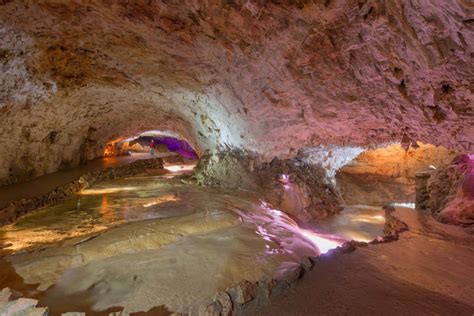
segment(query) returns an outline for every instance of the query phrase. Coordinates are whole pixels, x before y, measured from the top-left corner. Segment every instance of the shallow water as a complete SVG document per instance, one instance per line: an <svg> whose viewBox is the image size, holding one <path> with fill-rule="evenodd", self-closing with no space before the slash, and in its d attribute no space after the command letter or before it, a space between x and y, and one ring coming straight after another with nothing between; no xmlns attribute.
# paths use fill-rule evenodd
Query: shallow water
<svg viewBox="0 0 474 316"><path fill-rule="evenodd" d="M383 221L377 223L379 229L362 225L356 215L362 208L353 208L318 227L319 232L302 229L284 213L273 209L253 192L233 192L202 187L163 177L135 177L98 184L69 201L26 215L15 224L0 228L0 242L10 254L4 258L3 265L9 269L0 269L0 280L4 285L26 292L27 296L39 298L41 306L49 306L52 315L67 311L105 311L118 306L129 312L146 311L156 306L164 305L172 311L187 312L209 302L217 291L223 290L245 280L253 281L277 276L300 262L303 257L316 255L338 246L351 235L346 234L351 229L363 231L364 236L377 236L383 227ZM378 216L371 211L363 216Z"/></svg>
<svg viewBox="0 0 474 316"><path fill-rule="evenodd" d="M108 182L104 182L82 192L76 197L54 206L48 207L29 214L19 219L16 224L0 227L0 245L12 244L4 249L18 251L43 246L49 243L53 243L73 237L87 235L91 233L103 231L113 226L136 221L177 217L210 210L215 208L226 207L238 202L238 196L190 185L186 185L174 180L167 180L160 177L136 177Z"/></svg>
<svg viewBox="0 0 474 316"><path fill-rule="evenodd" d="M383 236L383 232L385 221L385 212L381 207L361 205L346 205L343 212L337 214L325 221L316 225L316 230L326 233L336 235L347 240L354 240L366 242L369 242L378 236Z"/></svg>

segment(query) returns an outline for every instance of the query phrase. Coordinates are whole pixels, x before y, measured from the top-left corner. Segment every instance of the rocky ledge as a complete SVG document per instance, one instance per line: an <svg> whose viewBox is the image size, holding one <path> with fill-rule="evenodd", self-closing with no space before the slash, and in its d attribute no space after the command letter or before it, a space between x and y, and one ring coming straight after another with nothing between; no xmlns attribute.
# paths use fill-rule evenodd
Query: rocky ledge
<svg viewBox="0 0 474 316"><path fill-rule="evenodd" d="M72 196L81 190L90 186L96 182L118 179L132 176L153 170L159 169L163 170L163 160L160 158L151 158L153 159L138 160L126 165L117 167L110 167L103 170L90 172L66 184L57 187L51 191L32 198L25 198L15 201L0 209L0 226L11 223L21 216L26 214L34 210L39 209L66 199Z"/></svg>

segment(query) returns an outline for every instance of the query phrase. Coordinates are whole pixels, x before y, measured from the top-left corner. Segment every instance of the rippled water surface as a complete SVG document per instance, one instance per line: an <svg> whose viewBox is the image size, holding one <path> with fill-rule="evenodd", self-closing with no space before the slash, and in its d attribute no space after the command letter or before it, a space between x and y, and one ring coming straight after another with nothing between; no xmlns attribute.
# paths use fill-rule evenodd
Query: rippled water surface
<svg viewBox="0 0 474 316"><path fill-rule="evenodd" d="M233 192L200 187L176 178L154 177L135 177L98 184L70 200L27 215L14 224L0 228L0 244L9 254L3 259L0 274L1 285L14 287L29 297L40 299L40 304L49 306L52 314L68 311L105 311L118 306L128 312L146 311L156 306L164 305L171 310L184 312L206 303L218 290L223 290L244 280L255 281L267 277L273 277L298 264L303 257L316 255L338 246L346 239L354 238L348 231L359 232L365 238L378 235L383 224L383 212L354 207L318 227L318 231L302 229L284 213L272 208L252 192Z"/></svg>

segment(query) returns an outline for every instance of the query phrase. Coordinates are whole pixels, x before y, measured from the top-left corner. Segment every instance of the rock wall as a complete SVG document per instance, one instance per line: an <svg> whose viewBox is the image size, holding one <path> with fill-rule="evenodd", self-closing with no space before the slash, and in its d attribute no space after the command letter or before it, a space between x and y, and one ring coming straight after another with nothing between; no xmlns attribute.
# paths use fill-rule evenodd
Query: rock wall
<svg viewBox="0 0 474 316"><path fill-rule="evenodd" d="M342 168L341 172L356 174L375 174L395 178L404 178L414 180L417 172L425 171L429 166L438 167L442 166L451 161L456 155L456 151L439 146L417 142L415 146L411 146L407 149L404 149L401 144L392 144L388 146L370 150L364 151L353 160Z"/></svg>
<svg viewBox="0 0 474 316"><path fill-rule="evenodd" d="M474 234L474 155L460 155L453 160L452 163L432 173L427 183L426 191L427 191L426 199L422 205L432 212L435 217L442 222L452 224L460 225L473 228L471 230Z"/></svg>
<svg viewBox="0 0 474 316"><path fill-rule="evenodd" d="M473 71L472 58L474 38L472 18L473 4L466 0L360 1L333 0L329 1L216 1L194 0L185 5L180 1L62 1L56 0L34 1L0 1L0 184L13 183L72 166L102 154L107 141L149 130L171 130L182 136L200 152L225 150L228 146L254 151L267 158L291 156L301 148L330 144L363 146L395 141L411 144L415 140L468 150L473 148L474 120L471 86Z"/></svg>
<svg viewBox="0 0 474 316"><path fill-rule="evenodd" d="M195 169L194 176L198 184L222 187L231 189L258 190L262 196L262 199L270 203L276 208L285 212L298 222L302 223L321 220L341 210L340 205L341 201L339 192L335 186L327 170L316 164L310 164L297 158L293 159L282 159L275 158L270 162L264 162L257 154L235 149L223 152L204 155Z"/></svg>
<svg viewBox="0 0 474 316"><path fill-rule="evenodd" d="M339 170L336 177L338 185L347 204L359 204L380 205L393 202L414 202L416 198L415 182L422 179L415 180L418 173L431 169L441 167L453 159L456 154L456 150L452 150L442 147L418 142L405 149L400 143L365 151Z"/></svg>

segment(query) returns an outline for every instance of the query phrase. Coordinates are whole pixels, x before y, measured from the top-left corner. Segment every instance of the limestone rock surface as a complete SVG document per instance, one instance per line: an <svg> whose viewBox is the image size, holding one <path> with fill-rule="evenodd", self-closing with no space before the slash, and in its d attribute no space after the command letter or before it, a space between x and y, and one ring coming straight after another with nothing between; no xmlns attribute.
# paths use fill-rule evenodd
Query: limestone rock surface
<svg viewBox="0 0 474 316"><path fill-rule="evenodd" d="M467 0L359 1L334 0L330 1L204 1L155 0L147 1L33 1L7 0L0 3L0 184L13 183L71 166L103 154L106 143L110 140L148 130L169 130L178 133L199 151L224 149L230 146L255 151L266 157L293 155L299 148L331 144L367 145L395 141L410 143L417 140L472 151L474 130L472 83L474 39L473 24L474 4Z"/></svg>
<svg viewBox="0 0 474 316"><path fill-rule="evenodd" d="M406 150L399 144L393 144L375 149L365 151L339 170L336 177L338 186L346 203L351 204L383 205L387 203L398 202L415 202L415 182L422 180L421 174L428 170L434 170L448 164L456 156L456 151L439 146L439 147L419 142ZM424 195L417 187L417 195Z"/></svg>
<svg viewBox="0 0 474 316"><path fill-rule="evenodd" d="M432 213L442 222L470 227L474 227L474 157L471 155L462 155L455 158L452 163L432 174L428 182L428 189L429 195L428 206Z"/></svg>

